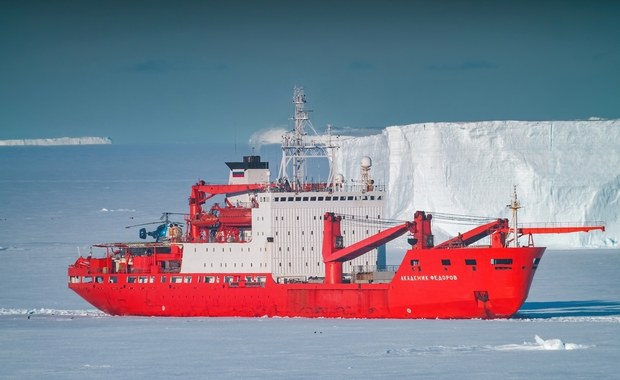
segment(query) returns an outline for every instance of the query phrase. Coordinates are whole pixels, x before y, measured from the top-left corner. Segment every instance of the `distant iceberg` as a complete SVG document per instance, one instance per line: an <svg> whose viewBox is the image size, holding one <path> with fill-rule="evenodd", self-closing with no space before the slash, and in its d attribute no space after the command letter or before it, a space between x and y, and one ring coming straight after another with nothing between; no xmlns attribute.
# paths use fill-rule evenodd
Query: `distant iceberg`
<svg viewBox="0 0 620 380"><path fill-rule="evenodd" d="M62 137L60 138L25 139L5 140L0 140L0 146L50 146L73 145L99 145L112 144L112 140L108 137Z"/></svg>
<svg viewBox="0 0 620 380"><path fill-rule="evenodd" d="M606 223L606 233L599 232L563 235L542 235L535 238L557 247L575 248L588 247L615 247L620 239L620 119L611 120L563 121L498 121L447 123L423 123L388 127L374 135L343 140L341 149L336 152L336 170L348 178L358 178L360 157L367 155L373 159L372 175L377 182L387 184L389 195L387 214L389 218L408 219L417 210L455 214L510 217L506 205L515 184L523 207L520 222L582 223L600 221ZM435 220L435 232L453 236L467 228L448 221Z"/></svg>

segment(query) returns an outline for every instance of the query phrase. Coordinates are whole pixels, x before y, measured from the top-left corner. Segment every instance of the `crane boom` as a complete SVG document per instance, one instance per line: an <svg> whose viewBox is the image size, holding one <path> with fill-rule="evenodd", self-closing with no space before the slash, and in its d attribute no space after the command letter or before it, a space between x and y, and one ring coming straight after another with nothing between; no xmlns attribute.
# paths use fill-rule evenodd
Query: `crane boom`
<svg viewBox="0 0 620 380"><path fill-rule="evenodd" d="M387 229L347 247L343 247L343 238L340 228L341 216L337 216L333 213L328 212L324 216L324 224L323 247L322 252L325 265L325 283L332 284L342 283L342 264L347 261L352 260L379 246L384 244L404 234L408 231L413 232L413 223L409 222Z"/></svg>
<svg viewBox="0 0 620 380"><path fill-rule="evenodd" d="M459 234L455 237L444 242L434 247L434 249L442 249L454 247L461 247L470 245L490 235L497 233L507 232L509 227L508 220L504 219L496 219L498 220L476 227L471 230L461 234Z"/></svg>
<svg viewBox="0 0 620 380"><path fill-rule="evenodd" d="M521 235L542 234L551 234L566 233L583 232L587 232L596 230L605 231L605 226L599 225L601 226L572 226L550 227L522 227L517 229Z"/></svg>

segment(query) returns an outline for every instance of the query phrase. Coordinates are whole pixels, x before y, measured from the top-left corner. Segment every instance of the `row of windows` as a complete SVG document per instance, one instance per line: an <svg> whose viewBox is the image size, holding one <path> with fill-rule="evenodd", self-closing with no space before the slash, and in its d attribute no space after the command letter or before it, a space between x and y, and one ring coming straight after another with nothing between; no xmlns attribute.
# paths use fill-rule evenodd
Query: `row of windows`
<svg viewBox="0 0 620 380"><path fill-rule="evenodd" d="M249 247L240 247L240 252L249 252L247 253L251 252L251 247L247 246ZM227 248L223 247L221 248L221 252L225 253ZM228 247L228 252L231 253L232 253L232 247ZM212 247L211 252L216 252L216 248L214 247ZM207 253L209 252L208 248L205 248L204 252ZM259 252L263 252L262 247L259 247ZM194 248L194 252L197 252L197 248L195 246ZM218 250L219 252L219 247Z"/></svg>
<svg viewBox="0 0 620 380"><path fill-rule="evenodd" d="M493 265L513 265L513 259L509 258L493 258L495 259L490 259L490 263ZM477 265L477 259L465 259L465 264L468 265L473 266ZM451 266L451 260L449 259L441 259L442 266ZM414 259L410 260L410 266L420 266L419 259ZM541 259L537 258L533 260L533 265L537 265Z"/></svg>
<svg viewBox="0 0 620 380"><path fill-rule="evenodd" d="M126 276L126 283L131 284L135 283L140 284L155 283L158 279L160 283L190 283L194 282L199 283L218 283L223 282L225 283L238 282L242 280L249 283L266 283L266 276L252 276L248 275L244 276L234 276L230 275L226 276L207 276L201 275L197 276L187 275L176 275L166 276L168 275L156 276L152 275L148 276L144 275L145 276ZM103 276L73 276L69 279L71 283L103 283L106 278ZM114 284L119 283L118 276L111 275L107 277L107 282Z"/></svg>
<svg viewBox="0 0 620 380"><path fill-rule="evenodd" d="M347 216L348 215L342 215L342 219L344 220L349 219L355 219L355 215L351 215ZM279 217L275 215L275 220L278 221L278 220L283 221L285 220L284 216ZM301 217L297 216L296 215L296 220L299 221ZM317 220L317 216L315 216L317 215L313 216L313 220ZM322 215L319 215L318 218L320 220L322 220ZM365 215L365 219L369 219L369 215ZM377 219L381 219L381 215L377 215ZM261 216L260 221L264 220L263 216L262 218ZM257 217L257 221L259 221L259 217Z"/></svg>
<svg viewBox="0 0 620 380"><path fill-rule="evenodd" d="M279 202L318 201L356 201L363 200L361 201L372 200L370 201L378 200L382 200L382 196L366 195L354 196L348 195L350 196L310 196L282 197L274 197L274 202Z"/></svg>
<svg viewBox="0 0 620 380"><path fill-rule="evenodd" d="M305 251L305 247L303 245L301 248L302 253L303 252ZM314 246L311 246L310 249L310 251L314 252ZM278 247L278 252L282 252L282 247ZM286 251L289 252L290 252L290 247L286 247Z"/></svg>
<svg viewBox="0 0 620 380"><path fill-rule="evenodd" d="M353 265L353 264L350 260L348 263L348 264L351 268ZM277 266L281 268L283 263L281 262L279 262ZM290 262L288 262L288 267L290 268L292 267L292 263ZM307 267L309 266L308 262L305 262L305 267ZM317 262L317 267L318 267L322 264L319 262ZM367 260L365 265L368 266L368 262ZM356 264L357 267L360 264Z"/></svg>
<svg viewBox="0 0 620 380"><path fill-rule="evenodd" d="M220 261L219 267L222 268L227 268L227 264L229 263L221 263ZM265 263L259 263L259 268L267 268L267 264ZM235 268L237 267L237 263L232 263L232 265L231 267ZM214 263L210 263L210 268L214 268ZM244 267L243 263L240 263L239 267L242 268ZM203 263L203 267L205 268L207 267L207 263ZM250 265L251 269L253 267L253 263L251 262L250 261Z"/></svg>
<svg viewBox="0 0 620 380"><path fill-rule="evenodd" d="M346 235L347 235L347 230L343 229L341 232L343 236ZM353 229L351 230L350 231L351 235L355 235L355 230ZM301 230L301 235L303 236L305 235L305 231L303 230ZM310 233L311 236L313 236L315 231L311 230ZM291 231L287 231L287 236L291 236ZM275 236L278 236L280 232L276 231L275 231ZM370 230L366 229L366 235L369 235L369 231ZM381 232L379 231L381 230L377 230L377 233Z"/></svg>

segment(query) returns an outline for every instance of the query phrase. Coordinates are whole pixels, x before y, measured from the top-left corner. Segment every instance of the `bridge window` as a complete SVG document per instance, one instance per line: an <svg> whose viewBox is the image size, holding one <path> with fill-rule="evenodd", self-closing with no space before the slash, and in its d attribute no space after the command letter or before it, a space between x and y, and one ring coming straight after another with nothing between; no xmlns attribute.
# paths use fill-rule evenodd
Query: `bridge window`
<svg viewBox="0 0 620 380"><path fill-rule="evenodd" d="M494 265L512 265L513 261L512 259L508 258L509 259L501 258L499 259L491 259L491 264Z"/></svg>

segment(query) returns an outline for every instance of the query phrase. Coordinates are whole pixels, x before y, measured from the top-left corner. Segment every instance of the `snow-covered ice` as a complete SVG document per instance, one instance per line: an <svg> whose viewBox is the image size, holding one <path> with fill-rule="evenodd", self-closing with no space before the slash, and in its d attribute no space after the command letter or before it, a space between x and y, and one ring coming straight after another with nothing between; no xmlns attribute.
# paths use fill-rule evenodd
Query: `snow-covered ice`
<svg viewBox="0 0 620 380"><path fill-rule="evenodd" d="M0 378L14 379L203 378L233 379L256 378L390 378L519 379L616 378L620 368L620 275L620 254L617 249L547 251L540 264L527 302L513 320L358 320L285 318L167 318L110 317L94 309L67 288L66 268L80 252L86 253L91 243L137 239L137 231L123 226L159 219L162 211L186 211L189 187L199 178L218 183L227 179L225 162L251 152L200 146L141 147L108 145L71 147L10 147L0 150L0 160L4 165L0 186L0 288ZM556 341L563 343L564 349L548 350L543 347Z"/></svg>

